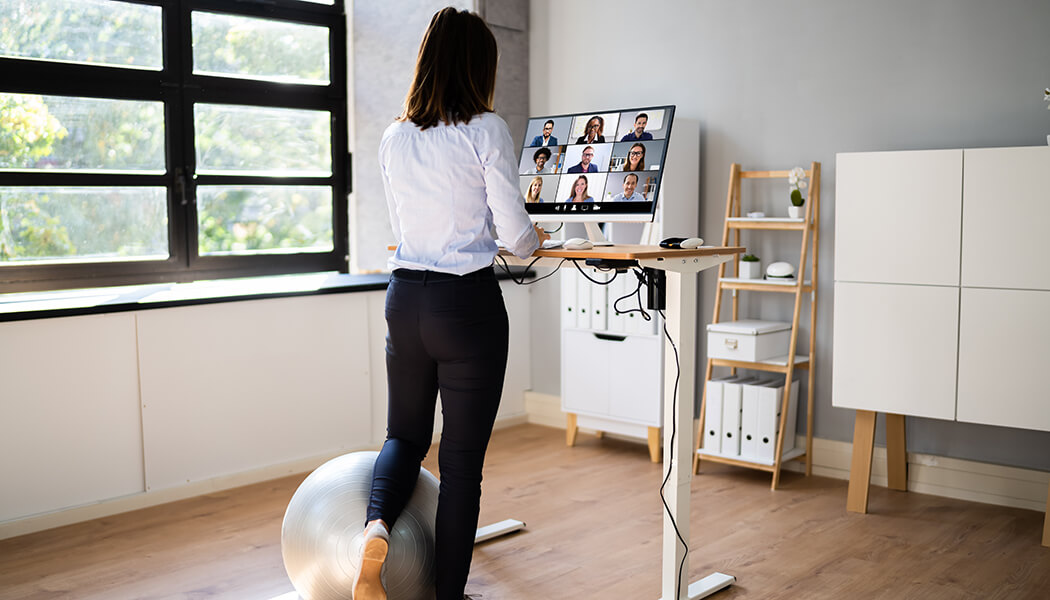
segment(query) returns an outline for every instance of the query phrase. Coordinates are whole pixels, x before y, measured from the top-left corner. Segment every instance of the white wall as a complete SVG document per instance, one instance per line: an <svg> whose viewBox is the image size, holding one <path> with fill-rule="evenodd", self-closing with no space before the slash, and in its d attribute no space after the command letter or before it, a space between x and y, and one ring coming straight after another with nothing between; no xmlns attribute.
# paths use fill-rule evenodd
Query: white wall
<svg viewBox="0 0 1050 600"><path fill-rule="evenodd" d="M0 323L0 482L0 538L298 472L310 470L328 458L357 449L378 447L385 437L386 412L384 291L245 301L98 315ZM508 282L503 287L511 325L510 363L498 418L505 423L524 419L524 390L529 389L528 291Z"/></svg>
<svg viewBox="0 0 1050 600"><path fill-rule="evenodd" d="M871 2L864 0L734 0L664 0L642 3L619 0L534 0L530 5L530 113L551 114L651 104L677 104L677 117L700 121L700 237L720 242L730 163L739 162L746 169L783 169L819 161L823 165L815 434L825 439L850 440L854 412L831 407L831 329L833 305L835 152L1043 145L1050 130L1050 115L1041 99L1048 75L1050 3L1040 0L944 0ZM910 450L1050 470L1050 434L1012 429L908 419ZM533 367L536 392L558 395L557 379L548 375L559 372L557 290L540 288L533 292ZM770 298L741 303L743 311L762 318L788 320L790 303ZM769 235L748 247L769 261L797 255L797 245ZM786 190L757 187L758 208L784 212ZM710 321L714 292L714 274L701 275L700 322ZM892 172L887 175L885 193L895 192Z"/></svg>

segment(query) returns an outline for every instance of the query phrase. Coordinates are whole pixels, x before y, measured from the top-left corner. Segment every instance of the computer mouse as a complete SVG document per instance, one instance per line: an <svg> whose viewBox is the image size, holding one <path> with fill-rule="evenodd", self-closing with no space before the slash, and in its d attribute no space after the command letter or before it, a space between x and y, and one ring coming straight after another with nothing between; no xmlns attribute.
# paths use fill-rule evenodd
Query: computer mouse
<svg viewBox="0 0 1050 600"><path fill-rule="evenodd" d="M587 239L581 238L570 238L565 240L562 246L564 249L573 250L584 250L593 248L593 243Z"/></svg>
<svg viewBox="0 0 1050 600"><path fill-rule="evenodd" d="M670 237L663 240L658 245L663 248L676 249L689 249L696 248L703 245L703 240L699 238Z"/></svg>

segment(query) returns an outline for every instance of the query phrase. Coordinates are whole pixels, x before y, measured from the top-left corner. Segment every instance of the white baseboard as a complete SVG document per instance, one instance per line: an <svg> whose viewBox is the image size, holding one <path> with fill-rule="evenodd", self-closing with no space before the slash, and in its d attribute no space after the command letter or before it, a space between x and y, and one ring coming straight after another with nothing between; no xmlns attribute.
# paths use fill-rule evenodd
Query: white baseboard
<svg viewBox="0 0 1050 600"><path fill-rule="evenodd" d="M937 496L1046 512L1050 473L1034 470L917 453L908 453L908 490ZM813 438L813 474L848 481L852 450L852 443L818 438ZM561 410L559 396L525 391L525 404L528 422L562 429L566 427L565 415ZM873 454L871 484L887 487L886 448L876 447ZM785 464L785 469L804 472L804 462L792 461ZM805 436L797 436L796 445L805 446Z"/></svg>
<svg viewBox="0 0 1050 600"><path fill-rule="evenodd" d="M26 517L15 520L0 522L0 540L149 507L301 473L310 472L329 460L346 453L363 450L378 450L381 444L358 447L335 453L303 459L155 491L143 492L99 502ZM498 418L493 429L501 429L529 422L527 413ZM436 433L434 442L438 441L440 433Z"/></svg>

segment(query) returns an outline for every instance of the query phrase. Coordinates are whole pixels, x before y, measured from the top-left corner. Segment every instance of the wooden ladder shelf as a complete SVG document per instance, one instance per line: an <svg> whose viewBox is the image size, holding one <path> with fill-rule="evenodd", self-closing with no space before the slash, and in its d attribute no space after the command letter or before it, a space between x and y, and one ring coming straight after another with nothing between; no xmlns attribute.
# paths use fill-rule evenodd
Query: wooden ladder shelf
<svg viewBox="0 0 1050 600"><path fill-rule="evenodd" d="M722 242L723 246L741 246L741 231L796 231L802 233L799 264L794 282L771 282L759 279L740 279L740 255L733 260L735 278L726 277L727 263L722 264L719 268L712 324L720 322L723 292L730 291L732 296L732 321L738 320L739 291L794 294L794 305L787 360L754 362L708 358L693 461L693 471L698 474L701 459L710 461L772 472L772 489L777 489L782 465L786 460L805 459L805 472L808 477L812 471L812 444L815 368L815 339L819 237L820 191L820 162L813 162L805 173L811 185L802 219L778 218L742 218L741 181L745 179L788 179L791 171L742 171L739 163L731 166ZM707 384L715 367L729 368L734 375L737 369L757 370L784 375L784 385L773 464L754 461L744 456L727 456L704 452L702 445L707 397ZM791 393L791 384L796 370L808 371L806 445L803 451L783 452L785 435L795 436L795 424L786 422ZM808 354L798 353L799 326L804 296L810 296Z"/></svg>

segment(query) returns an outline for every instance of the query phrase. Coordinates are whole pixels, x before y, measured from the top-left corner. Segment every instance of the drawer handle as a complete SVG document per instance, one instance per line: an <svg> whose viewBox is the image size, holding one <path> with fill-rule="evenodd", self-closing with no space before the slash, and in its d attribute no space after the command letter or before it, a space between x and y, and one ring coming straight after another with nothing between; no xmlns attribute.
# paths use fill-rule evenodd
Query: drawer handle
<svg viewBox="0 0 1050 600"><path fill-rule="evenodd" d="M738 340L731 338L725 338L724 343L727 348L731 350L737 349L738 345Z"/></svg>
<svg viewBox="0 0 1050 600"><path fill-rule="evenodd" d="M613 341L620 342L625 341L627 336L623 336L607 334L599 333L594 333L594 336L599 339L607 341Z"/></svg>

